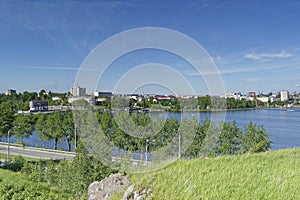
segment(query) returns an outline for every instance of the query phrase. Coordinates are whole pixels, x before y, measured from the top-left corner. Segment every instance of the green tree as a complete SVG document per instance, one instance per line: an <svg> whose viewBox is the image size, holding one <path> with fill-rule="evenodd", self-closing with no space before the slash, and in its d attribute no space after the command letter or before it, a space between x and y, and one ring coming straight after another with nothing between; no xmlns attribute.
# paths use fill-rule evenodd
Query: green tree
<svg viewBox="0 0 300 200"><path fill-rule="evenodd" d="M38 115L38 118L36 122L35 127L39 137L43 142L44 140L44 148L45 146L45 142L50 140L53 139L53 138L50 131L49 124L48 122L47 124L47 115L43 113L42 113Z"/></svg>
<svg viewBox="0 0 300 200"><path fill-rule="evenodd" d="M13 113L9 104L4 102L0 104L0 138L4 135L6 136L9 130L13 127L12 122L13 124L14 117Z"/></svg>
<svg viewBox="0 0 300 200"><path fill-rule="evenodd" d="M215 139L218 131L216 126L209 120L205 119L200 126L200 124L199 124L195 134L193 140L192 144L189 147L185 154L186 154L187 157L196 158L209 156L212 154L212 150L215 143Z"/></svg>
<svg viewBox="0 0 300 200"><path fill-rule="evenodd" d="M242 149L241 147L242 153L248 153L246 152L253 153L254 153L266 151L270 149L271 147L271 142L269 139L270 134L267 134L263 126L256 126L251 122L245 127L245 131L242 138Z"/></svg>
<svg viewBox="0 0 300 200"><path fill-rule="evenodd" d="M13 123L13 134L19 139L22 144L23 142L23 138L25 138L29 137L32 133L34 129L34 118L30 115L24 115L18 114L20 115L16 115L14 120Z"/></svg>
<svg viewBox="0 0 300 200"><path fill-rule="evenodd" d="M217 139L216 145L214 149L216 155L222 155L235 154L239 153L241 146L241 140L242 134L241 130L237 127L236 122L237 121L234 121L230 123L222 123L221 128L219 135Z"/></svg>
<svg viewBox="0 0 300 200"><path fill-rule="evenodd" d="M61 127L63 135L60 137L64 137L66 140L68 144L68 151L71 151L71 145L73 140L74 142L75 136L75 131L73 115L71 111L69 109L66 113L61 116L62 118L62 127Z"/></svg>
<svg viewBox="0 0 300 200"><path fill-rule="evenodd" d="M60 111L56 111L48 116L46 122L47 125L46 126L48 129L50 133L51 138L55 139L54 140L54 148L56 151L58 143L64 139L64 131L62 127L64 126L63 120L63 116L61 112Z"/></svg>

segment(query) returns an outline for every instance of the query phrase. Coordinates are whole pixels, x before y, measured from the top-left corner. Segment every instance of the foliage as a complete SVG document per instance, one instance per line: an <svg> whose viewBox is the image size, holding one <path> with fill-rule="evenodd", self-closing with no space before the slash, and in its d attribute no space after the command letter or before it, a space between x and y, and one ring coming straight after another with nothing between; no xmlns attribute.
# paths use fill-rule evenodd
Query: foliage
<svg viewBox="0 0 300 200"><path fill-rule="evenodd" d="M16 115L14 120L13 123L13 128L12 132L22 143L22 139L25 138L29 137L34 129L34 125L35 121L34 117L30 115Z"/></svg>
<svg viewBox="0 0 300 200"><path fill-rule="evenodd" d="M52 186L48 184L39 182L33 181L27 176L19 173L11 172L7 170L0 169L0 199L23 200L30 200L34 199L39 200L49 199L54 200L68 199L72 199L68 193L64 193L56 186Z"/></svg>
<svg viewBox="0 0 300 200"><path fill-rule="evenodd" d="M242 133L238 127L237 126L235 121L231 122L233 123L222 123L217 142L215 147L214 150L216 154L217 155L221 155L236 154L240 152L240 147L242 142L241 137L242 137Z"/></svg>
<svg viewBox="0 0 300 200"><path fill-rule="evenodd" d="M100 162L93 157L89 155L87 155L87 151L81 145L77 150L77 154L72 161L63 160L56 164L53 160L40 160L32 164L32 163L27 162L23 164L22 172L34 182L41 182L46 183L52 186L58 186L63 193L70 194L73 198L80 199L86 199L87 186L94 181L98 181L103 179L113 173L115 173L118 171L113 170Z"/></svg>
<svg viewBox="0 0 300 200"><path fill-rule="evenodd" d="M75 137L75 133L74 122L72 112L68 110L64 113L57 111L52 114L48 115L42 113L40 114L39 115L35 126L41 140L47 141L52 139L55 141L54 145L54 149L57 149L57 144L63 140L67 140L68 144L68 149L70 152L71 148L71 143L74 139Z"/></svg>
<svg viewBox="0 0 300 200"><path fill-rule="evenodd" d="M245 129L245 132L242 139L242 148L241 146L242 152L245 152L254 153L266 151L270 149L271 148L270 143L271 145L271 141L268 139L270 135L266 133L263 127L264 126L255 126L251 121Z"/></svg>
<svg viewBox="0 0 300 200"><path fill-rule="evenodd" d="M12 111L8 103L1 103L0 106L0 139L3 135L7 135L8 131L12 128L12 125L14 118Z"/></svg>

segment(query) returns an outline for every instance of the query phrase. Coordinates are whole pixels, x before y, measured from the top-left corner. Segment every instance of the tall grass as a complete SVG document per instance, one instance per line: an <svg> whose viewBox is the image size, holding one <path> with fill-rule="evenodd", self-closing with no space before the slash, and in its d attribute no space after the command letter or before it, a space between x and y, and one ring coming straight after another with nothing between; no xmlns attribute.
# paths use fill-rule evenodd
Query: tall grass
<svg viewBox="0 0 300 200"><path fill-rule="evenodd" d="M45 183L35 182L31 181L28 177L20 173L13 172L8 170L0 169L0 199L7 200L33 200L42 200L49 199L53 200L72 199L69 194L65 194L61 191L59 187L54 187L50 185Z"/></svg>
<svg viewBox="0 0 300 200"><path fill-rule="evenodd" d="M271 151L252 155L230 156L223 156L215 158L187 160L181 160L176 162L164 169L155 172L139 174L129 174L130 181L136 184L136 188L151 188L153 192L151 198L152 199L244 199L300 199L300 149L288 149L290 150Z"/></svg>

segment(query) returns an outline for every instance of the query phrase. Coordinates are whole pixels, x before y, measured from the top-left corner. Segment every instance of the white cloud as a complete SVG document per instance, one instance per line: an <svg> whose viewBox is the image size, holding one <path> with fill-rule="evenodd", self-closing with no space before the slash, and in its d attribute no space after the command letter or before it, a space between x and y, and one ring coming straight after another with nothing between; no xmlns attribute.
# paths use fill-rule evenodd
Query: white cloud
<svg viewBox="0 0 300 200"><path fill-rule="evenodd" d="M249 53L244 56L245 58L254 60L271 59L286 59L292 57L293 55L289 53L283 52L279 52L281 53Z"/></svg>

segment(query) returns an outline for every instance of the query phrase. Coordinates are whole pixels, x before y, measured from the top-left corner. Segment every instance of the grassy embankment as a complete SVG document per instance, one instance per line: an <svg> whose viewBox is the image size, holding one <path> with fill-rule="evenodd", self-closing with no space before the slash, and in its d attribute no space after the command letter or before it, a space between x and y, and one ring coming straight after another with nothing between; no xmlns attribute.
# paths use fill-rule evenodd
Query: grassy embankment
<svg viewBox="0 0 300 200"><path fill-rule="evenodd" d="M71 198L68 194L64 194L60 191L59 187L53 187L45 183L34 182L29 179L28 177L23 174L19 172L13 172L8 170L0 169L0 199L23 199L25 200L38 199L42 200L47 199L58 199L56 200L65 199L71 199Z"/></svg>
<svg viewBox="0 0 300 200"><path fill-rule="evenodd" d="M181 160L176 162L164 169L155 172L140 174L130 174L129 176L131 183L135 183L137 188L151 188L153 192L152 199L245 199L300 199L300 149L287 149L289 150L271 151L252 155L230 156L223 156L215 158L188 160ZM120 200L120 194L115 198Z"/></svg>

